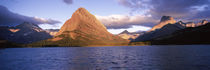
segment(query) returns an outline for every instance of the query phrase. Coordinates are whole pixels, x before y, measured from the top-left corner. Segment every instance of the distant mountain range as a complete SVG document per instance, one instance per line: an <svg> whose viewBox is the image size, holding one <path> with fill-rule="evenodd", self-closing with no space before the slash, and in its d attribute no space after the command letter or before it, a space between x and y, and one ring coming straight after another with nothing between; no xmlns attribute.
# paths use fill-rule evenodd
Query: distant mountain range
<svg viewBox="0 0 210 70"><path fill-rule="evenodd" d="M201 40L197 39L199 38L199 36L205 37L207 39L210 37L206 36L208 34L202 33L203 31L201 30L204 30L204 32L208 31L207 27L209 26L208 21L204 20L200 23L194 24L196 23L191 22L183 23L182 21L176 22L175 21L172 17L168 16L163 16L161 19L160 23L155 26L149 31L133 40L130 42L151 42L151 44L201 44L205 42L210 43L210 41L203 39L199 39ZM201 33L197 32L199 34L196 34L196 31L193 30L201 31L199 32ZM190 33L194 35L189 35ZM191 38L191 36L195 36L194 37ZM196 42L195 40L197 40L197 43ZM206 31L205 29L206 26ZM196 35L198 36L197 38ZM178 41L181 40L183 41ZM176 37L177 35L177 39ZM188 39L189 37L190 39ZM181 38L182 37L184 38Z"/></svg>
<svg viewBox="0 0 210 70"><path fill-rule="evenodd" d="M47 39L53 37L44 30L37 25L33 24L34 23L23 22L23 23L13 27L5 26L0 26L0 38L3 40L5 40L16 43L30 43L38 41Z"/></svg>
<svg viewBox="0 0 210 70"><path fill-rule="evenodd" d="M129 32L126 30L124 30L124 31L118 34L118 36L124 39L130 40L134 40L135 39L139 36L145 33L144 31L133 32Z"/></svg>
<svg viewBox="0 0 210 70"><path fill-rule="evenodd" d="M151 40L151 44L160 44L162 45L167 44L165 45L171 44L175 44L173 45L178 44L210 44L210 23L207 23L207 24L196 27L191 27L180 30L179 30L175 32L170 35L163 37L158 38Z"/></svg>

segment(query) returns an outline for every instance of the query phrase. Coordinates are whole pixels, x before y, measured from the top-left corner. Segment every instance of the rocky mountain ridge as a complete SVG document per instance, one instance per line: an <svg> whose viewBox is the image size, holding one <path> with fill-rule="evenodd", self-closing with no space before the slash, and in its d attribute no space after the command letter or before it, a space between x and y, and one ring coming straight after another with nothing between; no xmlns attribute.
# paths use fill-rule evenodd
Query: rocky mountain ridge
<svg viewBox="0 0 210 70"><path fill-rule="evenodd" d="M134 42L140 42L151 41L156 40L157 43L157 40L168 38L169 36L173 36L173 34L174 34L178 31L184 30L185 31L184 29L193 28L191 29L206 25L208 22L209 21L204 20L201 22L196 24L192 22L189 22L185 23L181 21L174 23L168 23L174 20L172 19L174 18L170 17L163 16L160 23L155 26L153 27L154 28L144 34L138 37L134 40L131 41ZM165 23L161 23L162 21ZM170 40L169 38L168 40Z"/></svg>
<svg viewBox="0 0 210 70"><path fill-rule="evenodd" d="M108 32L105 26L98 20L97 20L95 16L91 14L84 8L79 8L79 9L75 11L70 19L66 21L59 31L53 38L40 42L38 43L42 45L47 45L66 46L87 46L104 45L113 45L125 43L128 43L128 40L123 39L118 36L116 36Z"/></svg>
<svg viewBox="0 0 210 70"><path fill-rule="evenodd" d="M149 30L150 31L148 32L153 31L157 29L159 29L168 24L172 24L176 23L176 19L175 21L174 18L170 16L162 16L160 21L159 24L158 24L151 28L153 29Z"/></svg>

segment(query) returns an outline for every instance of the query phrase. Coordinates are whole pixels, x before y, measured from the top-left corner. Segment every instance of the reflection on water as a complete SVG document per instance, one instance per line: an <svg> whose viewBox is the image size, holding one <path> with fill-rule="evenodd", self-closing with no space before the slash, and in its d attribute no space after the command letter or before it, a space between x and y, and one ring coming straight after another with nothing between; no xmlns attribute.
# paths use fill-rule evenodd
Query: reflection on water
<svg viewBox="0 0 210 70"><path fill-rule="evenodd" d="M183 46L179 45L181 46L149 46L115 47L72 47L64 48L66 47L58 48L18 48L0 49L0 70L144 70L144 69L148 70L152 69L153 70L210 70L210 46L208 45L187 45Z"/></svg>

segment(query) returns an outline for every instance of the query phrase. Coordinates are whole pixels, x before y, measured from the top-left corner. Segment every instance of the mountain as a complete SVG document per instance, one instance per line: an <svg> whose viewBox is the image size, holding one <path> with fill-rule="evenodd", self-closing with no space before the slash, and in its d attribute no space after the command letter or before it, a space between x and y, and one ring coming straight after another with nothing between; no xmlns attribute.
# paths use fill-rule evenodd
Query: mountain
<svg viewBox="0 0 210 70"><path fill-rule="evenodd" d="M188 23L183 23L185 27L196 27L196 24L193 22L186 22Z"/></svg>
<svg viewBox="0 0 210 70"><path fill-rule="evenodd" d="M30 43L46 39L53 37L51 36L42 29L39 26L32 23L25 22L23 23L18 25L14 27L4 26L0 26L0 38L6 40L11 41L9 42L20 43Z"/></svg>
<svg viewBox="0 0 210 70"><path fill-rule="evenodd" d="M149 33L151 31L157 30L155 29L159 29L168 24L172 24L176 23L176 22L173 17L169 16L162 16L161 20L160 20L159 24L155 25L150 31L149 29Z"/></svg>
<svg viewBox="0 0 210 70"><path fill-rule="evenodd" d="M131 33L126 30L124 30L124 31L119 34L129 34Z"/></svg>
<svg viewBox="0 0 210 70"><path fill-rule="evenodd" d="M201 22L196 24L196 26L201 26L207 24L209 22L206 20L202 20Z"/></svg>
<svg viewBox="0 0 210 70"><path fill-rule="evenodd" d="M152 30L154 31L150 31L146 33L145 33L142 35L141 35L134 40L132 40L132 42L147 41L154 40L152 39L163 37L169 35L178 30L184 29L185 27L184 25L183 27L183 22L179 21L181 22L174 23L172 24L170 23L165 23L167 22L171 22L171 19L173 21L172 22L176 22L174 21L173 20L173 18L168 16L163 16L161 20L161 21L162 22L157 25L152 28L154 28L158 28L157 27L159 28L158 29L153 30L153 29ZM160 29L159 27L161 27Z"/></svg>
<svg viewBox="0 0 210 70"><path fill-rule="evenodd" d="M55 36L59 31L59 29L46 29L44 30L52 36Z"/></svg>
<svg viewBox="0 0 210 70"><path fill-rule="evenodd" d="M208 24L208 21L204 20L200 23L198 23L196 24L192 22L189 22L185 23L181 21L172 24L170 23L167 24L162 27L158 29L152 30L154 31L149 31L133 40L130 42L151 42L151 44L209 44L210 42L210 37L208 37L210 31L209 28L210 24ZM157 25L152 28L155 28L161 24L161 23ZM161 20L162 21L163 17Z"/></svg>
<svg viewBox="0 0 210 70"><path fill-rule="evenodd" d="M188 27L196 27L204 25L208 23L208 21L206 20L202 20L201 22L197 23L191 22L183 23L183 26Z"/></svg>
<svg viewBox="0 0 210 70"><path fill-rule="evenodd" d="M165 37L159 39L155 39L151 41L151 44L163 44L161 45L166 44L166 45L173 44L175 45L180 44L210 44L210 23L205 23L207 24L196 27L191 27L180 30L177 31L172 34Z"/></svg>
<svg viewBox="0 0 210 70"><path fill-rule="evenodd" d="M130 40L134 40L135 39L139 36L143 34L145 32L129 32L126 30L124 30L124 31L118 34L118 36L124 39Z"/></svg>
<svg viewBox="0 0 210 70"><path fill-rule="evenodd" d="M114 45L118 44L127 43L128 41L112 34L108 32L105 26L98 20L97 20L95 16L90 13L84 8L79 8L79 9L75 11L70 19L66 21L57 34L51 39L46 40L41 42L36 43L39 44L46 46L93 46L104 45L102 46L109 45Z"/></svg>

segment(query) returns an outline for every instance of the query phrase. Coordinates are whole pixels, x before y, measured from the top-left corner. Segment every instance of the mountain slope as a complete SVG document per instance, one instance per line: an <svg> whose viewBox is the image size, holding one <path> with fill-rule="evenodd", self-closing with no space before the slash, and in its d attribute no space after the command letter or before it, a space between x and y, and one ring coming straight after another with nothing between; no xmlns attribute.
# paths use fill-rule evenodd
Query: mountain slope
<svg viewBox="0 0 210 70"><path fill-rule="evenodd" d="M168 24L164 26L160 29L150 32L144 34L138 37L134 40L132 40L136 42L139 41L149 41L153 39L165 36L169 35L178 30L180 30L184 28L185 27L183 27L179 24Z"/></svg>

